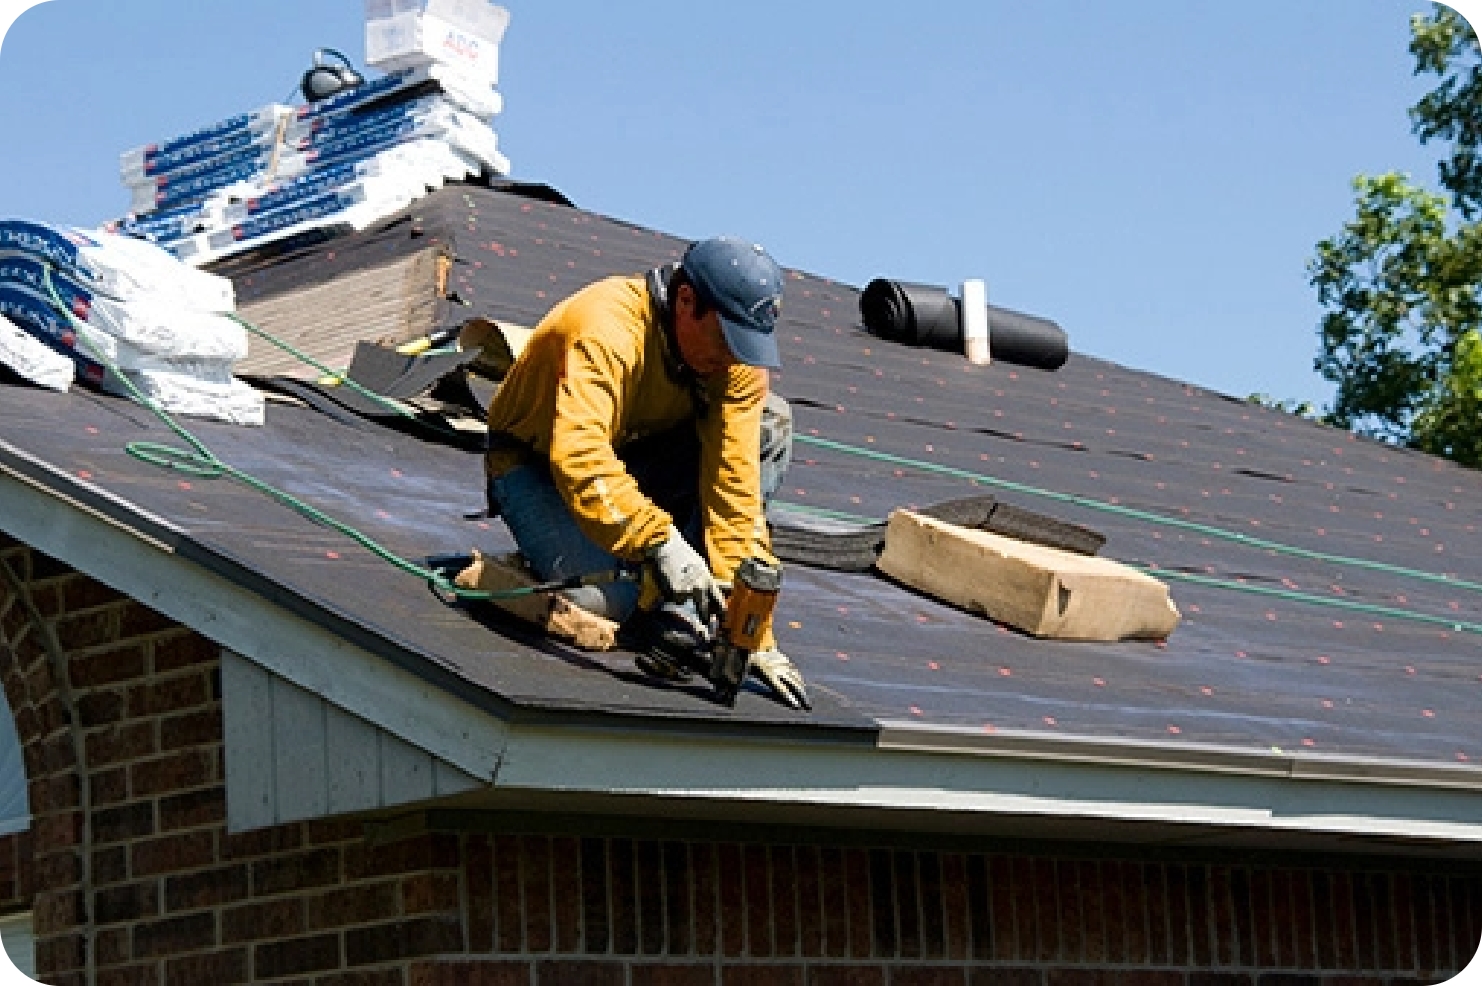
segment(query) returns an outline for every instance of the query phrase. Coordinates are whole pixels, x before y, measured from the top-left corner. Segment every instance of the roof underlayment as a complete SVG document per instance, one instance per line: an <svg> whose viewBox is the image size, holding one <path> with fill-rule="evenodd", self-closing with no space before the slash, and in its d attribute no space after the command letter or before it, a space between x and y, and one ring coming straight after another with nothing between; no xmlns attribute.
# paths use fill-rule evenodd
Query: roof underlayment
<svg viewBox="0 0 1482 986"><path fill-rule="evenodd" d="M586 655L537 638L511 624L484 625L342 538L231 482L191 479L129 458L126 442L172 438L145 410L79 389L67 395L0 385L0 460L33 482L161 540L227 578L414 665L501 715L571 714L817 732L941 735L943 744L1026 743L1070 757L1109 742L1178 758L1218 747L1230 756L1384 762L1453 773L1465 788L1482 782L1482 633L1482 593L1444 575L1482 584L1482 474L1078 353L1059 372L968 363L963 357L882 342L860 328L855 287L792 271L779 327L785 364L773 386L793 404L800 441L776 510L794 517L824 511L877 519L896 509L980 493L1104 532L1103 556L1160 570L1185 620L1166 643L1085 644L1035 640L877 578L790 566L778 616L780 643L808 677L815 713L792 713L758 691L745 691L734 712L714 705L704 684L681 688L646 679L624 654ZM471 186L448 188L363 233L269 258L231 263L243 313L273 309L304 341L333 321L331 360L346 361L343 285L383 267L399 278L359 338L405 337L478 315L530 325L564 295L606 274L635 272L679 257L684 241L550 202ZM189 424L221 458L352 524L409 558L511 545L500 523L465 518L482 506L481 458L369 424L347 425L307 409L271 404L265 429ZM1311 557L1316 552L1444 576L1442 581ZM437 297L431 256L452 259L445 298ZM1295 554L1256 547L1220 532L1295 547ZM1396 610L1386 616L1339 606L1356 602Z"/></svg>

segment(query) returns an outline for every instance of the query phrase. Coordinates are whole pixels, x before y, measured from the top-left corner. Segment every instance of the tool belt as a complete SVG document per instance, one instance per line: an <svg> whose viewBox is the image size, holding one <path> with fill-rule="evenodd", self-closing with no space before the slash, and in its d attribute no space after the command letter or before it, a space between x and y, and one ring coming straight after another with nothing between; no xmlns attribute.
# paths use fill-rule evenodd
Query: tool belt
<svg viewBox="0 0 1482 986"><path fill-rule="evenodd" d="M485 447L485 471L489 478L497 478L517 466L547 461L546 457L539 455L530 443L507 432L499 431L489 431Z"/></svg>

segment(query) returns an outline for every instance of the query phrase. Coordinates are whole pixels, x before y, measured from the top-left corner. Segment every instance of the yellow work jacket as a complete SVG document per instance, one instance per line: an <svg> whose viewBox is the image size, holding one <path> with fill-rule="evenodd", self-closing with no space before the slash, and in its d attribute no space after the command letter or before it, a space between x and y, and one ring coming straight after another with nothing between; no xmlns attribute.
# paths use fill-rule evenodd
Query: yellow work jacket
<svg viewBox="0 0 1482 986"><path fill-rule="evenodd" d="M613 277L590 285L558 304L542 319L491 404L488 417L489 433L513 438L529 452L496 446L485 458L488 474L498 476L530 454L548 459L554 483L584 533L599 546L621 558L636 562L665 539L673 518L643 494L614 451L626 443L695 420L700 446L699 494L708 560L718 581L729 583L741 561L755 553L772 558L760 489L760 426L769 381L766 369L738 365L694 383L679 378L671 368L669 344L643 277ZM692 386L700 391L707 409L699 415ZM769 627L763 641L763 649L775 646Z"/></svg>

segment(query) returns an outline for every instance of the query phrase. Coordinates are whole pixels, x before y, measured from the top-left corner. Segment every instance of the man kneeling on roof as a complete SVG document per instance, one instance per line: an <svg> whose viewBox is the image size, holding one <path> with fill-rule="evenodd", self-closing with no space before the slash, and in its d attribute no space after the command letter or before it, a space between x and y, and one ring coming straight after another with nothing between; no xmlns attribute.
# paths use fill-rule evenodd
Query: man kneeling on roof
<svg viewBox="0 0 1482 986"><path fill-rule="evenodd" d="M695 242L681 260L633 277L613 277L592 284L559 303L542 319L489 407L488 491L491 511L502 515L535 576L546 581L641 565L643 578L567 590L571 603L639 630L640 637L673 650L706 639L711 618L722 613L730 581L741 562L754 555L773 562L764 510L791 458L791 422L787 404L768 391L768 369L782 365L774 331L783 292L782 270L761 247L730 237ZM749 669L794 708L808 705L803 677L781 651L769 625Z"/></svg>

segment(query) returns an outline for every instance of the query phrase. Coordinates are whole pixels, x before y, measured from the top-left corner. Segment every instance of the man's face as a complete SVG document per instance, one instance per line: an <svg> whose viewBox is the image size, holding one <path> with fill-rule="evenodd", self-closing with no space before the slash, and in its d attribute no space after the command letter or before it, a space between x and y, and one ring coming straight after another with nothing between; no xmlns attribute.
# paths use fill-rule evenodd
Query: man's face
<svg viewBox="0 0 1482 986"><path fill-rule="evenodd" d="M696 297L692 286L682 283L679 287L675 307L675 332L682 359L699 377L708 377L729 368L737 363L725 340L717 312L713 308L702 318L695 318Z"/></svg>

